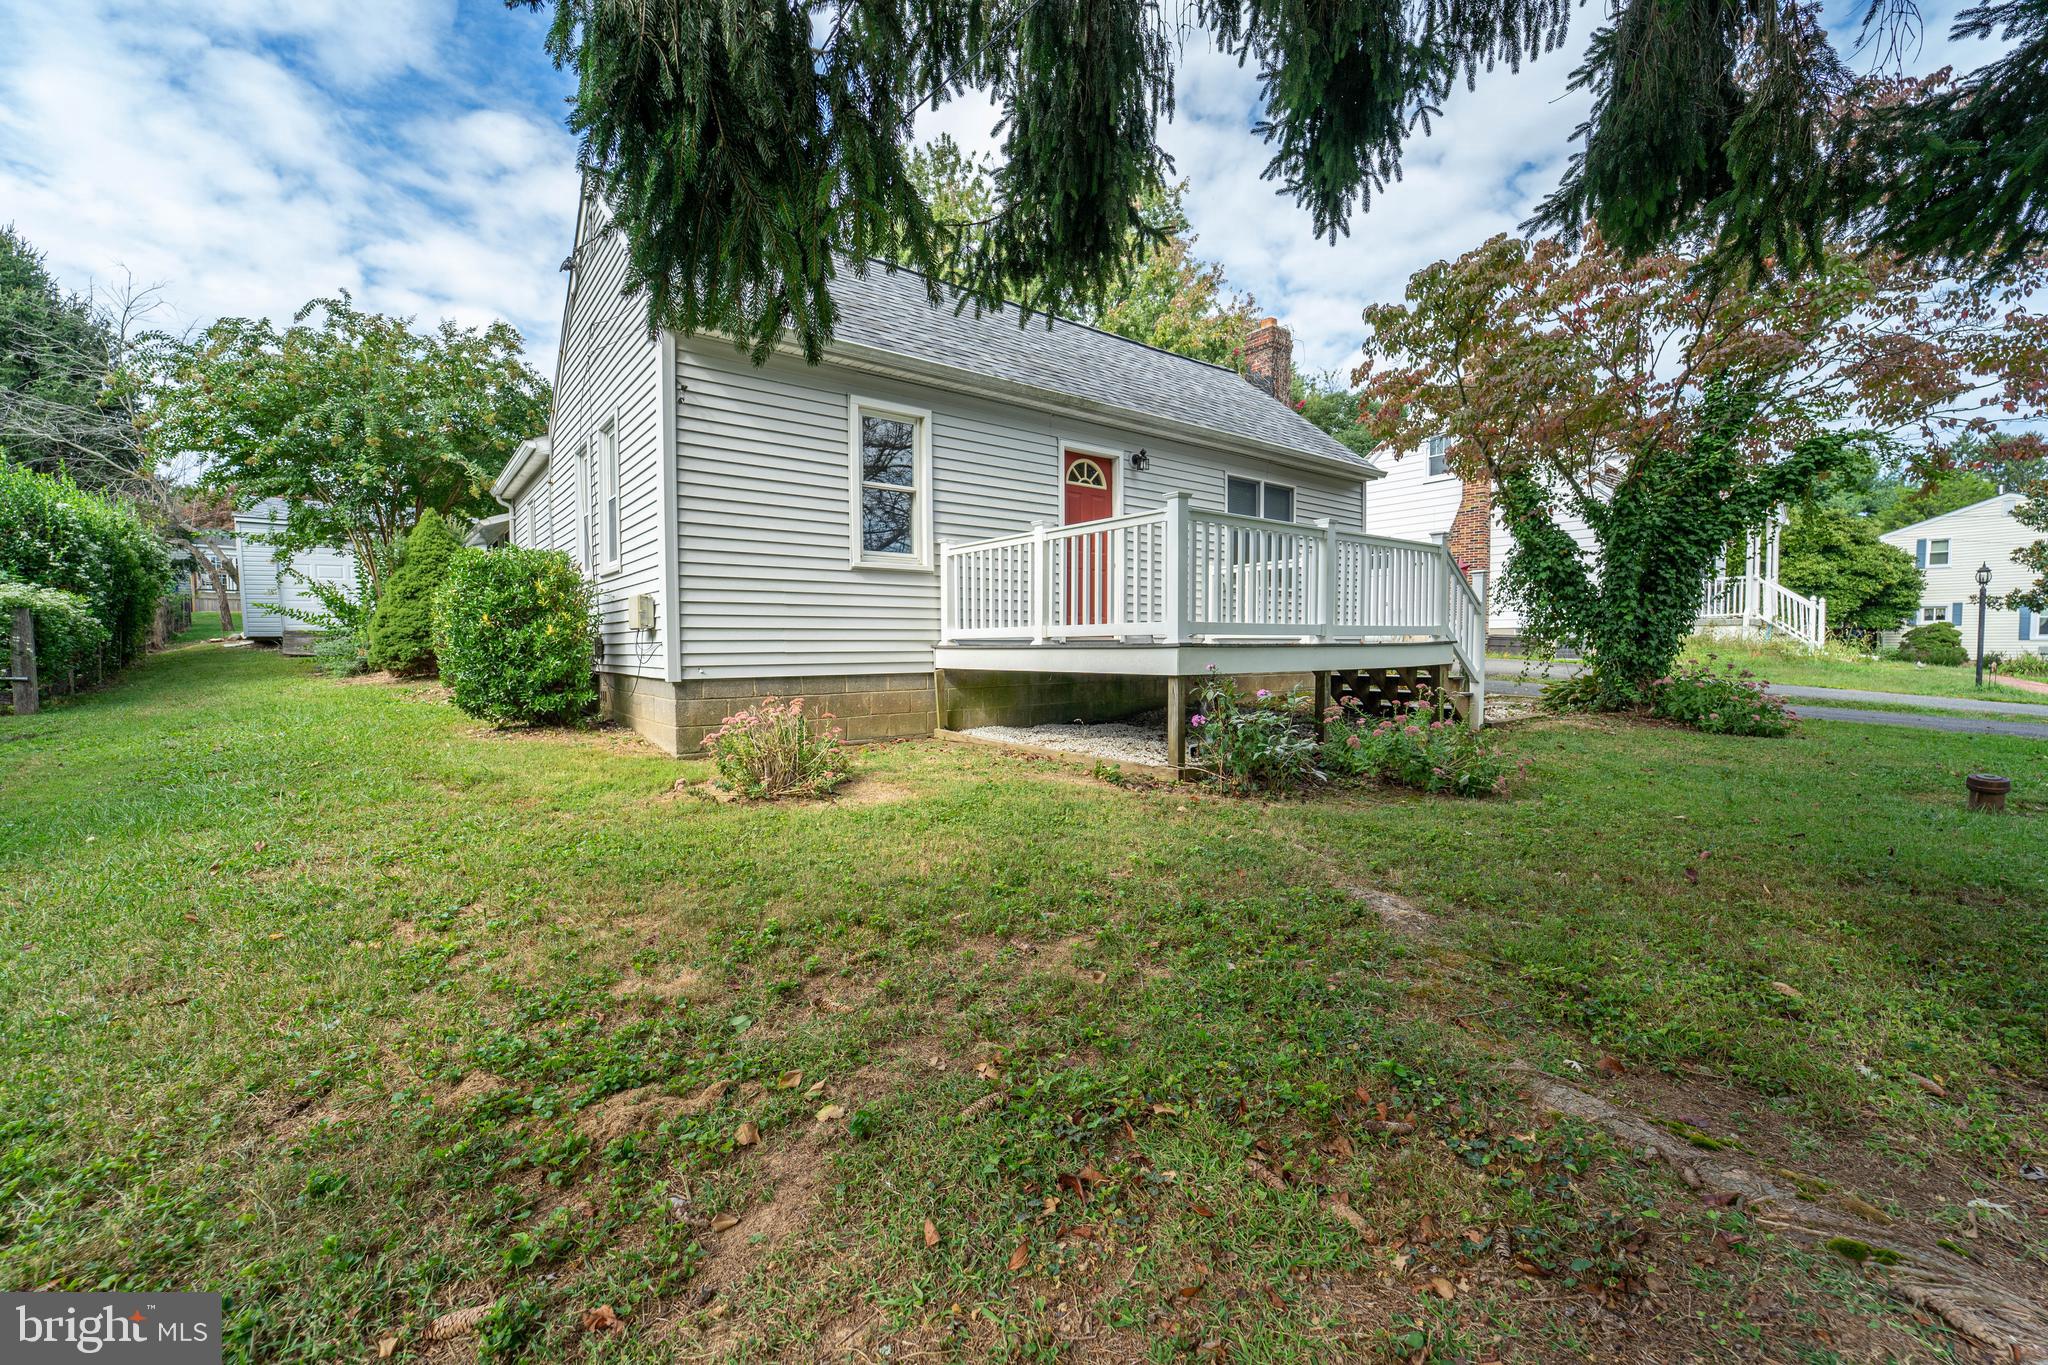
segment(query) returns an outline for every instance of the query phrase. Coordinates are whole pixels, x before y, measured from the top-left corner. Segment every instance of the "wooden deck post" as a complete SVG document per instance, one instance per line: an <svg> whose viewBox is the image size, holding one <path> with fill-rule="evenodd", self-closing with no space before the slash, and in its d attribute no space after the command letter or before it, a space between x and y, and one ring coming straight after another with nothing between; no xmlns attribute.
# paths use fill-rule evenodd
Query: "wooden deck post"
<svg viewBox="0 0 2048 1365"><path fill-rule="evenodd" d="M16 716L33 715L38 711L38 688L32 617L29 608L19 607L12 612L12 621L9 674L11 680L11 701Z"/></svg>
<svg viewBox="0 0 2048 1365"><path fill-rule="evenodd" d="M1331 689L1331 677L1329 672L1319 669L1313 675L1313 704L1316 732L1319 739L1327 737L1326 715L1330 705Z"/></svg>
<svg viewBox="0 0 2048 1365"><path fill-rule="evenodd" d="M1167 696L1166 709L1168 761L1177 781L1187 776L1186 756L1187 742L1187 678L1170 675L1167 679Z"/></svg>

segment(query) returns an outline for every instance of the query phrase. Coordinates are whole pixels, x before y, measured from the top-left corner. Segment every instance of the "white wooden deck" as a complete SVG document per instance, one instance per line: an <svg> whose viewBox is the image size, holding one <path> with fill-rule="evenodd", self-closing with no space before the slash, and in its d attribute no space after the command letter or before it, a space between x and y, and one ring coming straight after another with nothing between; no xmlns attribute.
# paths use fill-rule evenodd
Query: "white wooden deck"
<svg viewBox="0 0 2048 1365"><path fill-rule="evenodd" d="M1367 535L1317 523L1278 522L1198 509L1180 492L1159 508L1068 526L1039 525L1014 535L941 547L942 624L938 668L1194 677L1214 668L1218 673L1313 672L1457 664L1468 683L1474 724L1483 713L1486 613L1483 605L1443 545Z"/></svg>

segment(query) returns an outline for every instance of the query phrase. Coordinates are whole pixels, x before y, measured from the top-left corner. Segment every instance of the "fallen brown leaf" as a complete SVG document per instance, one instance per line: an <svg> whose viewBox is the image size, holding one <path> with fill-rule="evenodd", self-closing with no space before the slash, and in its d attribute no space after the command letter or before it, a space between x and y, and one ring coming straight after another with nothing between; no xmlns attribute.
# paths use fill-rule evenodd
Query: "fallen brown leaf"
<svg viewBox="0 0 2048 1365"><path fill-rule="evenodd" d="M625 1324L610 1305L604 1304L582 1314L581 1325L585 1331L616 1331L623 1330Z"/></svg>
<svg viewBox="0 0 2048 1365"><path fill-rule="evenodd" d="M399 1339L393 1335L379 1340L376 1347L377 1359L382 1360L390 1359L395 1353L399 1344Z"/></svg>
<svg viewBox="0 0 2048 1365"><path fill-rule="evenodd" d="M1609 1055L1604 1055L1596 1061L1596 1068L1602 1072L1615 1076L1626 1074L1627 1068L1619 1059Z"/></svg>
<svg viewBox="0 0 2048 1365"><path fill-rule="evenodd" d="M782 1073L776 1083L776 1088L785 1090L798 1088L803 1082L803 1073L799 1069Z"/></svg>
<svg viewBox="0 0 2048 1365"><path fill-rule="evenodd" d="M924 1243L927 1248L935 1248L939 1242L939 1232L933 1220L928 1219L924 1221L923 1229Z"/></svg>
<svg viewBox="0 0 2048 1365"><path fill-rule="evenodd" d="M816 1122L828 1122L844 1118L847 1112L844 1105L834 1103L823 1107L816 1114Z"/></svg>
<svg viewBox="0 0 2048 1365"><path fill-rule="evenodd" d="M1411 1135L1414 1131L1414 1125L1406 1122L1390 1120L1367 1120L1360 1123L1360 1127L1368 1133L1390 1136L1402 1136Z"/></svg>
<svg viewBox="0 0 2048 1365"><path fill-rule="evenodd" d="M1442 1299L1448 1301L1454 1299L1456 1295L1456 1290L1448 1280L1441 1276L1431 1277L1428 1288Z"/></svg>
<svg viewBox="0 0 2048 1365"><path fill-rule="evenodd" d="M744 1122L735 1130L734 1141L737 1146L746 1147L758 1144L760 1140L760 1133L757 1125L751 1122Z"/></svg>
<svg viewBox="0 0 2048 1365"><path fill-rule="evenodd" d="M1019 1244L1010 1257L1006 1267L1013 1273L1022 1271L1028 1264L1030 1259L1030 1249L1028 1241Z"/></svg>
<svg viewBox="0 0 2048 1365"><path fill-rule="evenodd" d="M1363 1238L1369 1241L1377 1241L1376 1236L1364 1218L1346 1203L1339 1202L1333 1199L1324 1206L1326 1212L1348 1225Z"/></svg>
<svg viewBox="0 0 2048 1365"><path fill-rule="evenodd" d="M740 1221L738 1217L731 1214L719 1214L712 1219L709 1226L712 1233L720 1233L737 1225Z"/></svg>

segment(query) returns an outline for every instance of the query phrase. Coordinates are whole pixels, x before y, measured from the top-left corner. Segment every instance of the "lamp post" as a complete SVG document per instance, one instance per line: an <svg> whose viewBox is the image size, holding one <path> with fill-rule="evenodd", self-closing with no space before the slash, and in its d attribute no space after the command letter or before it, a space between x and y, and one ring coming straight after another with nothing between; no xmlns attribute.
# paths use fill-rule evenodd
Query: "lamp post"
<svg viewBox="0 0 2048 1365"><path fill-rule="evenodd" d="M1978 615L1977 644L1975 660L1975 683L1981 689L1983 682L1987 593L1992 574L1987 562L1981 565L1974 575L1979 590L1977 595Z"/></svg>

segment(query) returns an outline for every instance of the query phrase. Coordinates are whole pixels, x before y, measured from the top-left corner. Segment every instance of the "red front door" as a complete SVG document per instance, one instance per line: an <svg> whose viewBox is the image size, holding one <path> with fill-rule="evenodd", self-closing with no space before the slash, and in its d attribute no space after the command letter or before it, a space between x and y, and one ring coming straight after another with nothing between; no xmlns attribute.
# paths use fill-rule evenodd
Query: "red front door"
<svg viewBox="0 0 2048 1365"><path fill-rule="evenodd" d="M1068 539L1065 565L1067 622L1077 626L1105 625L1110 622L1111 536L1106 532ZM1063 454L1063 523L1071 525L1107 518L1114 514L1113 462L1100 457L1068 451Z"/></svg>

